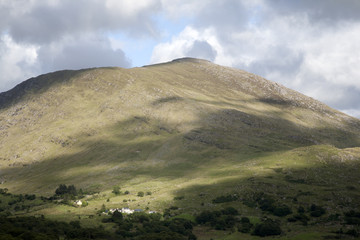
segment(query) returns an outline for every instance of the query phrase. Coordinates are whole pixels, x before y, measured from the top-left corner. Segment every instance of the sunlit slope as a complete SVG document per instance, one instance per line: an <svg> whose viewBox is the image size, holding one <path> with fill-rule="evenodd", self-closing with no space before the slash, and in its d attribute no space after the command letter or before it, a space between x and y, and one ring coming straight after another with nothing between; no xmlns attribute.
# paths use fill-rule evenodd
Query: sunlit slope
<svg viewBox="0 0 360 240"><path fill-rule="evenodd" d="M169 195L169 188L179 190L203 183L216 183L229 179L261 174L259 168L251 168L259 163L268 156L269 169L279 166L286 168L276 158L277 154L290 157L284 162L292 168L317 167L316 155L326 156L326 161L337 161L337 156L345 155L343 165L350 161L358 170L359 152L355 147L360 146L360 121L330 108L315 100L255 75L244 71L219 66L206 61L194 59L181 59L169 63L131 69L113 68L103 68L51 73L28 80L10 91L0 94L0 183L14 192L32 192L50 195L59 183L74 184L85 189L110 190L114 185L143 187ZM316 151L310 159L300 152L292 162L293 151ZM333 145L318 149L313 145ZM355 148L346 156L348 150L342 148ZM249 171L242 169L247 163Z"/></svg>

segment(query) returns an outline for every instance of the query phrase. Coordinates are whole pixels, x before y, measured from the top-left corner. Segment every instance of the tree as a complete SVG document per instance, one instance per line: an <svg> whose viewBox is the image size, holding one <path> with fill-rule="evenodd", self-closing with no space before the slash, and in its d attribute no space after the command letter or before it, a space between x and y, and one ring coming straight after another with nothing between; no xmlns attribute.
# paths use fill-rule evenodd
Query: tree
<svg viewBox="0 0 360 240"><path fill-rule="evenodd" d="M74 185L69 185L67 189L67 193L71 195L76 196L77 195L77 191Z"/></svg>
<svg viewBox="0 0 360 240"><path fill-rule="evenodd" d="M58 195L63 195L67 192L67 188L65 184L60 184L58 188L55 190L55 194Z"/></svg>
<svg viewBox="0 0 360 240"><path fill-rule="evenodd" d="M116 194L114 195L119 195L121 193L120 188L119 186L114 186L113 189L112 193Z"/></svg>
<svg viewBox="0 0 360 240"><path fill-rule="evenodd" d="M143 197L144 196L144 192L140 191L141 192L138 192L137 196L139 197Z"/></svg>
<svg viewBox="0 0 360 240"><path fill-rule="evenodd" d="M64 184L60 184L58 188L55 190L55 194L61 196L67 194L74 196L78 195L77 194L77 191L74 185L69 185L68 187Z"/></svg>
<svg viewBox="0 0 360 240"><path fill-rule="evenodd" d="M123 216L122 213L117 210L112 214L111 220L112 219L113 222L119 223L123 220Z"/></svg>

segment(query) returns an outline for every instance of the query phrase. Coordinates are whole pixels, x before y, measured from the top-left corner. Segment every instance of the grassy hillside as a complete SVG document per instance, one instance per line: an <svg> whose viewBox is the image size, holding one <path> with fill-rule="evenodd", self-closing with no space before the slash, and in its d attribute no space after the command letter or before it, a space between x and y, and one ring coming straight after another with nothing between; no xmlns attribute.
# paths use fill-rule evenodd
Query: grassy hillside
<svg viewBox="0 0 360 240"><path fill-rule="evenodd" d="M92 214L104 204L108 207L123 206L147 208L162 212L171 206L180 207L172 214L197 214L205 209L214 210L232 205L244 214L259 220L265 213L256 204L256 195L265 193L279 204L287 204L293 209L303 206L309 208L313 203L327 207L327 216L353 209L359 209L360 197L358 186L360 182L360 120L350 117L306 96L247 72L220 66L199 59L180 59L173 62L131 69L103 68L59 72L42 75L24 82L8 92L0 93L0 188L7 188L14 193L23 193L51 196L59 184L73 184L85 191L101 193L90 198L88 207L74 210L70 207L58 206L38 209L33 213L69 219ZM219 204L213 203L214 198L231 194L240 196L237 200ZM115 196L111 191L114 186L121 186L122 190L128 190L130 195ZM138 191L153 193L144 197L135 196ZM290 227L290 231L302 231L300 226ZM206 236L200 229L198 234Z"/></svg>

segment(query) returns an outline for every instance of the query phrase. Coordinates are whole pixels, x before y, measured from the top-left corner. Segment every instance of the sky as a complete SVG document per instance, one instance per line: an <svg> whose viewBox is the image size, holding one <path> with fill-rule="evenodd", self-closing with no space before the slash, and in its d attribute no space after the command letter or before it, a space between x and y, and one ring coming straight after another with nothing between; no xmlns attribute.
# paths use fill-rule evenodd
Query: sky
<svg viewBox="0 0 360 240"><path fill-rule="evenodd" d="M0 92L7 91L26 79L45 73L66 69L76 69L107 66L115 66L128 68L169 61L183 57L195 57L209 60L217 64L241 69L257 74L314 98L350 115L360 118L360 0L189 0L4 0L0 0Z"/></svg>

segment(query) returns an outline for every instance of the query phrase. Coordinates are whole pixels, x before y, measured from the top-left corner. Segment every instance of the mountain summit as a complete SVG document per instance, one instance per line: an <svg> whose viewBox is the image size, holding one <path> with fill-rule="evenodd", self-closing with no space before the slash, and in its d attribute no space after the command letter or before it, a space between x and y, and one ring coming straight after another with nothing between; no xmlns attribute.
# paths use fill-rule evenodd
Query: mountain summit
<svg viewBox="0 0 360 240"><path fill-rule="evenodd" d="M160 191L171 185L178 184L177 189L211 179L217 182L227 178L241 176L244 167L249 170L252 164L256 165L260 157L288 154L292 168L299 157L293 157L294 151L302 151L306 154L326 145L326 159L357 159L356 150L360 145L360 121L333 109L318 101L256 75L241 70L220 66L204 60L189 58L182 58L171 62L129 69L117 68L99 68L49 73L23 82L11 90L0 94L0 183L15 192L51 193L59 183L72 183L84 188L94 188L98 190L106 190L119 183L130 186L147 183L149 188L155 186L158 181L165 182ZM280 168L284 162L280 162L273 163ZM314 164L325 157L315 158Z"/></svg>

